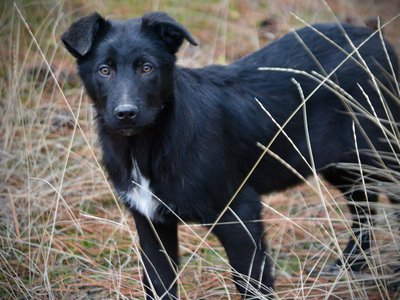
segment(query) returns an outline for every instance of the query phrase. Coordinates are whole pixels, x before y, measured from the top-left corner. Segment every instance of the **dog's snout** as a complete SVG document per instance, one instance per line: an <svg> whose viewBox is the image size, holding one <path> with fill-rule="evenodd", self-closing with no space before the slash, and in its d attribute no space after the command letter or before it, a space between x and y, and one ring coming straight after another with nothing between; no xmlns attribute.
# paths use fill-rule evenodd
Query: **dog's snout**
<svg viewBox="0 0 400 300"><path fill-rule="evenodd" d="M124 104L116 107L114 111L115 116L120 120L123 121L133 120L136 116L138 112L138 108L136 106L129 104Z"/></svg>

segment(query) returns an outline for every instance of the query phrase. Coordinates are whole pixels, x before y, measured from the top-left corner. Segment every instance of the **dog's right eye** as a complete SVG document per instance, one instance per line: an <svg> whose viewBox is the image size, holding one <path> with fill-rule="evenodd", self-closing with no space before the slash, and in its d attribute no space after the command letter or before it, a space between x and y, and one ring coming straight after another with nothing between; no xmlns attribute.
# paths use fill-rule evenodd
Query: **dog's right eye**
<svg viewBox="0 0 400 300"><path fill-rule="evenodd" d="M150 73L153 69L152 65L149 63L144 63L141 67L141 72L144 73Z"/></svg>
<svg viewBox="0 0 400 300"><path fill-rule="evenodd" d="M100 67L99 72L102 76L109 76L111 72L109 67L104 65Z"/></svg>

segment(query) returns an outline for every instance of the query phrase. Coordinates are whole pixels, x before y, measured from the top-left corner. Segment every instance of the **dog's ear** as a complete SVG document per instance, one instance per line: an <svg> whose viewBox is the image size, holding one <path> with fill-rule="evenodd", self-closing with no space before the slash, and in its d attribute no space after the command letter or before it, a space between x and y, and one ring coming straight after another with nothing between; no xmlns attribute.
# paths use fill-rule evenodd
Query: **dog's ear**
<svg viewBox="0 0 400 300"><path fill-rule="evenodd" d="M96 34L99 30L101 25L107 22L96 12L90 15L83 17L72 24L68 30L63 34L61 38L65 46L70 53L77 58L81 58L87 54L92 46Z"/></svg>
<svg viewBox="0 0 400 300"><path fill-rule="evenodd" d="M149 30L159 36L166 45L169 50L174 54L177 52L183 41L185 39L191 44L196 46L198 45L190 33L184 26L180 24L171 17L165 13L159 12L146 13L142 18L142 28L145 30Z"/></svg>

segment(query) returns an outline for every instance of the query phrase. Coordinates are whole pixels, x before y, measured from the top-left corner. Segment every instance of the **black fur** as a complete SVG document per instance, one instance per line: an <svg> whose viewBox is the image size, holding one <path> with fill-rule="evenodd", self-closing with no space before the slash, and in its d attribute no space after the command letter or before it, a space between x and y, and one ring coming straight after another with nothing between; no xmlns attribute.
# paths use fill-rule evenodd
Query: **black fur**
<svg viewBox="0 0 400 300"><path fill-rule="evenodd" d="M377 158L376 152L399 155L398 144L394 143L391 148L380 127L365 116L373 112L362 91L367 94L382 125L392 132L385 110L370 75L364 68L365 62L379 82L387 88L381 89L385 107L396 121L400 120L399 100L393 94L395 82L391 77L391 70L380 39L368 29L336 24L320 24L291 33L268 46L227 66L209 66L198 70L176 66L175 54L185 39L195 46L195 41L187 29L164 13L150 13L141 18L124 21L105 20L96 13L75 22L62 38L67 48L77 59L80 75L97 111L99 134L106 168L117 191L133 213L139 235L146 272L144 278L148 300L155 293L167 299L176 298L177 288L175 279L178 262L177 226L180 220L210 224L217 220L233 195L263 152L257 142L266 146L274 139L272 145L213 230L224 246L233 269L237 288L244 297L255 297L272 293L273 281L270 262L266 254L263 229L259 222L261 209L259 195L285 189L301 181L299 175L306 177L312 174L304 116L304 107L300 109L275 138L279 128L302 103L299 88L292 79L299 84L305 97L313 93L305 105L310 143L315 169L347 195L355 219L367 224L369 220L366 201L376 201L378 190L364 192L357 169L348 170L345 165L362 163L379 169L390 168L398 170L395 160ZM163 203L145 217L127 195L134 190L143 191L133 183L144 184L149 180L149 188ZM328 82L314 91L320 82L301 73L257 69L261 67L288 68L325 75L335 71ZM354 270L361 269L363 258L353 258L361 252L352 238L343 253ZM353 227L364 251L369 248L369 233L356 221ZM391 46L385 43L397 76L398 64ZM388 181L385 177L364 173L366 179ZM347 92L354 100L352 106L342 98ZM344 31L355 46L363 44L356 53ZM287 164L296 170L298 174L291 171ZM398 134L398 124L392 123ZM256 98L269 114L257 103ZM360 154L357 158L356 143ZM353 125L357 139L355 143ZM334 87L332 81L341 88Z"/></svg>

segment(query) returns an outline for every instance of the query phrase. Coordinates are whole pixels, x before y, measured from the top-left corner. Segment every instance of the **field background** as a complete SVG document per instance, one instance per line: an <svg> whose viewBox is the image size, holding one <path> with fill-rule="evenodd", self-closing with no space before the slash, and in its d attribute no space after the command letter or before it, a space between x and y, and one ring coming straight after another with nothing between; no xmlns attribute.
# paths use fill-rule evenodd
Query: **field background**
<svg viewBox="0 0 400 300"><path fill-rule="evenodd" d="M0 299L142 299L140 261L138 257L138 240L132 218L115 197L101 166L92 108L77 76L73 60L61 45L60 36L74 20L95 10L107 17L120 19L138 16L150 10L166 11L188 28L200 43L199 47L184 46L179 53L179 64L196 67L212 63L227 63L261 47L286 33L307 23L347 21L358 25L375 24L378 15L382 24L391 21L384 29L384 36L400 51L400 18L390 20L400 13L400 0L339 0L335 1L303 0L260 0L182 1L176 0L130 1L126 0L110 1L79 0L65 1L46 0L16 1L2 0L0 4L0 254ZM310 179L309 186L305 185L263 198L265 207L263 220L267 229L271 256L275 262L277 296L282 299L400 299L393 286L396 279L393 275L398 256L399 235L393 221L393 209L383 196L374 230L377 240L371 259L372 271L364 274L354 274L346 270L334 275L324 272L339 254L337 245L343 246L347 240L349 224L345 201L338 192L328 187L322 194L316 193L317 180ZM213 236L205 237L206 231L199 225L186 224L180 227L180 247L182 270L179 283L181 299L237 299L223 249ZM400 191L397 180L393 186L395 193Z"/></svg>

